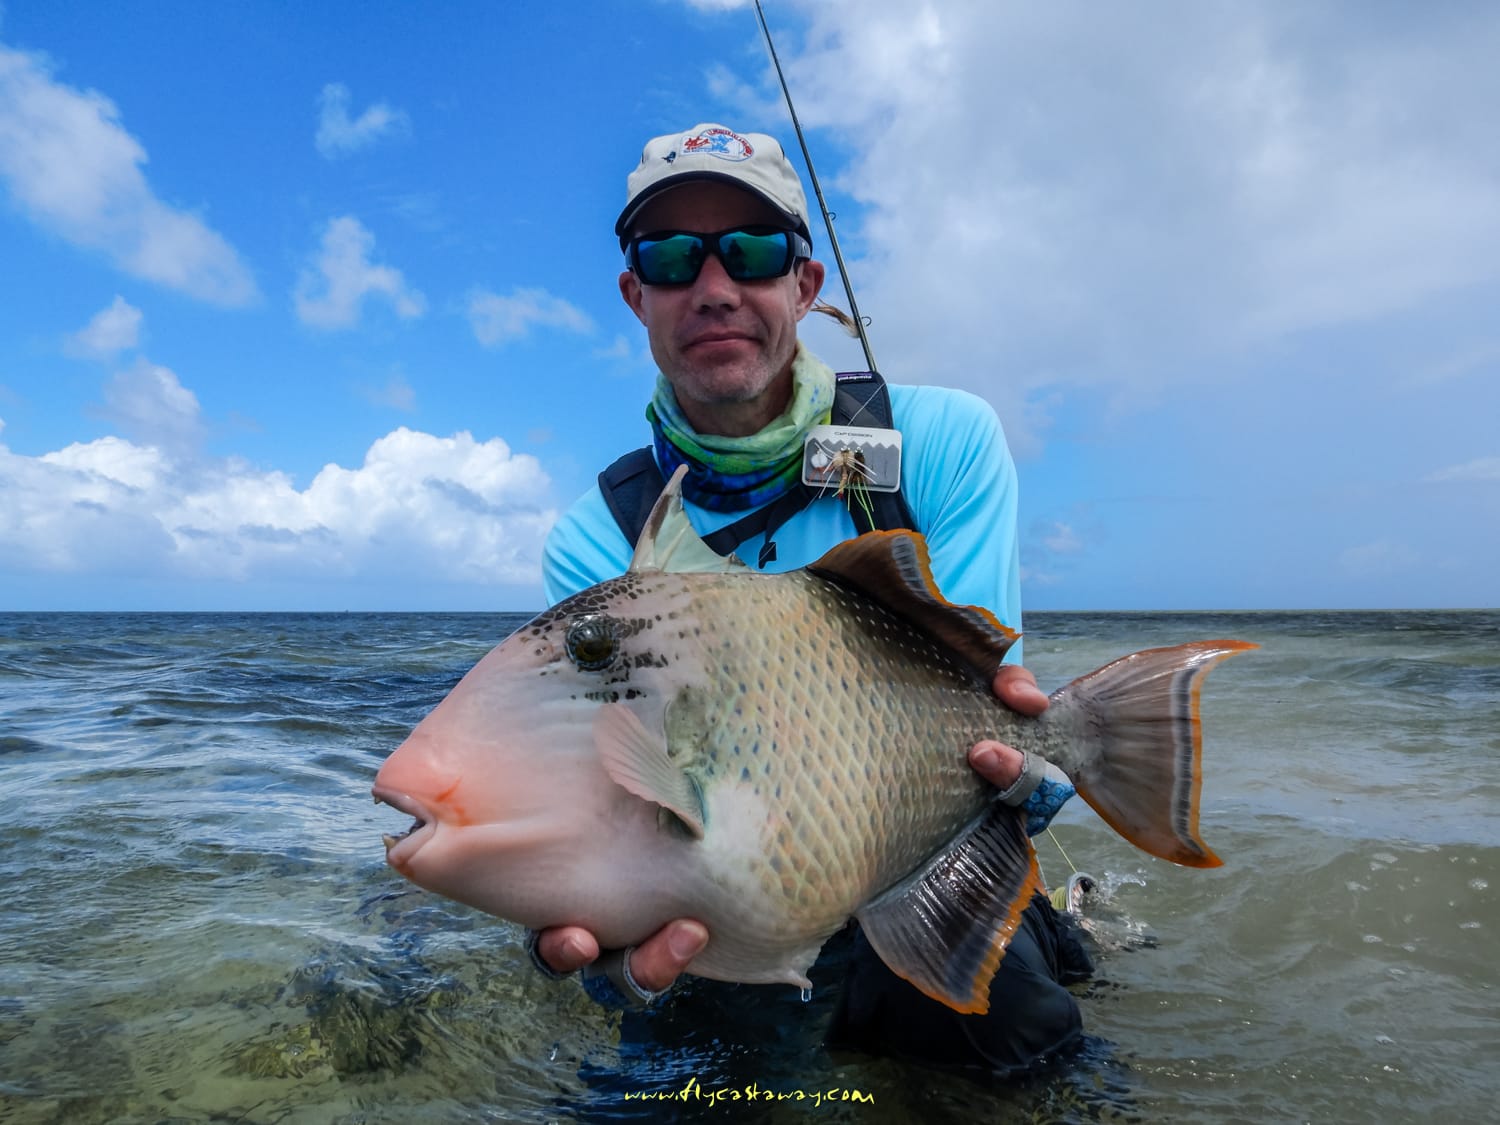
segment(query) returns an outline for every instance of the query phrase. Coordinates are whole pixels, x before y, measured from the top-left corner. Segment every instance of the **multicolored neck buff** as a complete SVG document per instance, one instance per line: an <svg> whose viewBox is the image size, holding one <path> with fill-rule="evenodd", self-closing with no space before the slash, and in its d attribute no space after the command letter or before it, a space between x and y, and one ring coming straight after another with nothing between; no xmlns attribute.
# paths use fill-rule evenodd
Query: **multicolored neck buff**
<svg viewBox="0 0 1500 1125"><path fill-rule="evenodd" d="M645 413L653 428L655 451L664 476L668 479L680 464L689 465L682 492L689 501L712 511L743 511L763 506L788 493L800 480L805 435L811 426L829 423L836 385L833 371L800 345L793 363L793 394L785 412L756 434L740 437L698 434L681 412L670 382L659 374L654 398Z"/></svg>

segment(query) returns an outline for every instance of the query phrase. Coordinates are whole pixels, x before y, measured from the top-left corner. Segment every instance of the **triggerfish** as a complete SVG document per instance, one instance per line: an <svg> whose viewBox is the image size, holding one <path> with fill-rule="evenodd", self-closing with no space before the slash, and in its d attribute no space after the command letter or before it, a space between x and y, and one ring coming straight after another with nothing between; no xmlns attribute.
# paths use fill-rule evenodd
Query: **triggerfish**
<svg viewBox="0 0 1500 1125"><path fill-rule="evenodd" d="M1022 717L996 701L990 681L1016 635L985 609L949 604L935 586L923 537L910 531L872 532L842 543L804 570L766 576L711 551L691 528L681 507L678 473L653 509L627 573L571 597L533 619L479 661L380 768L373 795L416 819L412 829L386 840L389 865L423 887L537 930L565 924L586 927L606 949L638 943L675 917L702 920L711 938L687 971L719 980L810 986L807 973L825 941L854 916L885 963L925 993L963 1012L986 1011L990 979L1041 879L1021 811L1002 803L965 760L972 743L992 737L1058 765L1102 819L1142 850L1181 864L1208 868L1221 862L1199 838L1200 684L1211 665L1253 645L1231 640L1202 641L1128 655L1057 690L1041 718Z"/></svg>

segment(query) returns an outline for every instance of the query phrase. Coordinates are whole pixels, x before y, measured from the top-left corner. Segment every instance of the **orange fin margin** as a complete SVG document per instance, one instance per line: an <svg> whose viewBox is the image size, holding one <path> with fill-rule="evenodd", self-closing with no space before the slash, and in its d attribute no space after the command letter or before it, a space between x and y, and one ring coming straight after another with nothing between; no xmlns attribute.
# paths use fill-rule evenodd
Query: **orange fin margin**
<svg viewBox="0 0 1500 1125"><path fill-rule="evenodd" d="M1054 693L1042 724L1064 723L1087 737L1084 762L1070 776L1080 795L1118 833L1150 854L1190 867L1217 867L1223 862L1199 837L1202 744L1200 702L1203 679L1214 666L1233 655L1259 647L1251 642L1215 640L1147 650L1124 657L1080 678Z"/></svg>
<svg viewBox="0 0 1500 1125"><path fill-rule="evenodd" d="M869 532L833 547L806 570L852 590L882 605L932 637L962 659L987 684L1020 634L1002 623L992 612L982 607L952 604L942 595L933 576L926 541L919 533L907 530Z"/></svg>
<svg viewBox="0 0 1500 1125"><path fill-rule="evenodd" d="M1043 887L1034 852L1025 833L1025 816L1016 809L996 803L963 835L906 880L855 912L872 947L891 970L928 996L966 1015L988 1012L990 984L1026 908Z"/></svg>

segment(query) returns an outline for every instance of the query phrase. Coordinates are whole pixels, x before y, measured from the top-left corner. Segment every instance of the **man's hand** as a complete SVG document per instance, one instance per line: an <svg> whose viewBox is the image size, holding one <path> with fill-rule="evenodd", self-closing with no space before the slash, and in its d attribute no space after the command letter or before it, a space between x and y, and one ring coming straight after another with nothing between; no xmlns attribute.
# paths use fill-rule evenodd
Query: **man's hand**
<svg viewBox="0 0 1500 1125"><path fill-rule="evenodd" d="M1048 708L1048 697L1037 685L1033 673L1019 665L1003 664L991 682L995 695L1007 706L1025 716L1036 718ZM1020 751L994 740L982 740L972 747L968 756L969 763L987 781L1003 792L1015 784L1023 770L1024 756Z"/></svg>
<svg viewBox="0 0 1500 1125"><path fill-rule="evenodd" d="M644 989L654 992L668 989L690 962L707 944L708 932L701 922L689 919L679 919L670 922L631 951L629 961L630 976ZM571 973L595 961L600 955L599 943L590 932L580 927L556 927L540 932L537 941L537 953L544 963L560 974Z"/></svg>

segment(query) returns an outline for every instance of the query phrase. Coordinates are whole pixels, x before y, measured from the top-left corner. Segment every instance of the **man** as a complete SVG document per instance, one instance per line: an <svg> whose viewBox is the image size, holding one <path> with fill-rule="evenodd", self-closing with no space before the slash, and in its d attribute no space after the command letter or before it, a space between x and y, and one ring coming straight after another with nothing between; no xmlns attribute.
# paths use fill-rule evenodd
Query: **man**
<svg viewBox="0 0 1500 1125"><path fill-rule="evenodd" d="M715 532L756 512L773 513L759 555L765 570L782 571L805 565L857 531L846 500L830 494L803 507L786 503L801 477L804 438L811 426L829 421L834 375L797 341L797 325L817 301L826 271L811 255L811 229L801 182L774 138L706 124L650 141L627 184L627 204L615 227L628 261L618 280L622 297L645 327L660 376L648 415L663 476L685 462L684 507L700 534ZM993 985L990 1016L960 1016L893 976L863 942L857 946L830 1041L847 1046L1012 1071L1072 1046L1082 1031L1077 1005L1059 982L1087 975L1087 957L1040 896L1026 913ZM1014 468L993 410L974 396L940 388L891 386L891 411L904 448L899 490L929 546L935 578L951 602L985 605L1015 628L1020 616ZM566 926L537 934L532 948L540 966L555 975L584 968L595 993L645 1003L668 988L710 939L702 923L683 918L630 950L601 952L593 934ZM552 603L626 570L633 548L597 486L566 513L548 538L544 562L546 593ZM1042 782L1040 764L995 741L974 746L969 761L1009 802L1024 805L1038 831L1073 790L1060 777ZM1038 715L1048 704L1029 672L1008 662L994 676L995 693L1022 714Z"/></svg>

